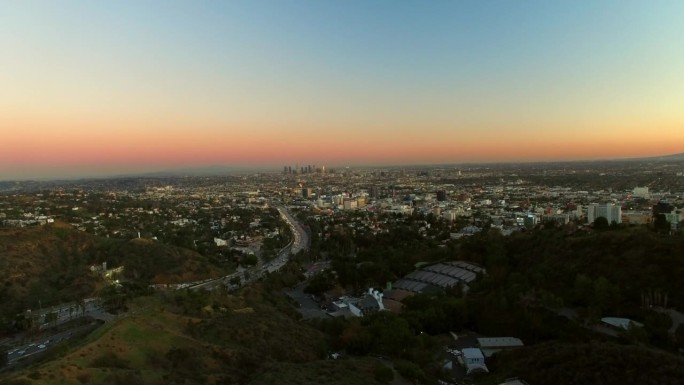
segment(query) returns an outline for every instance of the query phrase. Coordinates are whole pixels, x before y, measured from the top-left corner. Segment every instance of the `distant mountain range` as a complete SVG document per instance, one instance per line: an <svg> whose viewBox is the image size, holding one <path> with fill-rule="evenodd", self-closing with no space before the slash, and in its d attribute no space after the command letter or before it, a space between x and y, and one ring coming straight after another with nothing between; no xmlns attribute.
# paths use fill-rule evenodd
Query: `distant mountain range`
<svg viewBox="0 0 684 385"><path fill-rule="evenodd" d="M678 154L674 154L665 156L661 156L642 158L636 160L642 160L640 159L647 160L654 160L675 161L684 161L684 153L680 153Z"/></svg>
<svg viewBox="0 0 684 385"><path fill-rule="evenodd" d="M211 166L177 169L137 174L121 175L128 177L134 176L141 177L163 177L186 176L213 176L240 173L263 172L278 172L279 168L272 166L229 166L213 165ZM684 161L684 153L679 153L670 155L635 158L610 159L585 161L582 162L623 161ZM392 166L375 166L380 168L395 167L405 167L409 165L399 165ZM423 167L427 168L441 165L434 165L416 165L416 167ZM575 161L555 161L552 163L560 163L573 162ZM470 162L462 162L459 164L470 164ZM547 162L528 162L531 163L549 163ZM501 162L504 163L519 163L517 162Z"/></svg>
<svg viewBox="0 0 684 385"><path fill-rule="evenodd" d="M150 172L142 173L133 173L115 176L116 177L164 177L187 176L211 176L231 174L270 171L276 170L274 167L262 166L232 166L213 165L209 166L174 169Z"/></svg>
<svg viewBox="0 0 684 385"><path fill-rule="evenodd" d="M264 172L280 172L279 167L262 165L254 166L246 166L210 165L203 166L173 169L149 172L132 172L110 175L79 177L68 177L64 178L56 177L52 179L43 178L16 180L0 180L0 191L12 189L18 181L31 182L68 181L96 179L141 178L157 178L191 176L221 176L233 174L244 174ZM468 165L486 166L507 164L514 165L521 165L574 163L615 162L629 162L684 161L684 153L678 153L669 155L645 157L581 160L552 161L510 162L463 162L444 164L417 164L411 165L407 164L385 165L355 165L354 168L381 168L406 167L415 168L452 167Z"/></svg>

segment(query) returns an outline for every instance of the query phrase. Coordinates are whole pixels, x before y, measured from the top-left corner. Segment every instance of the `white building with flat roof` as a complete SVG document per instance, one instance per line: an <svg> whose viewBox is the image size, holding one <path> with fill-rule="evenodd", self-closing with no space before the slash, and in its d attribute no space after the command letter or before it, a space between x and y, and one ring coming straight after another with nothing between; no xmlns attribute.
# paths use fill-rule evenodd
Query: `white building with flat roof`
<svg viewBox="0 0 684 385"><path fill-rule="evenodd" d="M482 351L478 348L463 348L462 351L462 357L464 365L466 369L466 374L481 373L489 373L488 369L485 363L485 359Z"/></svg>
<svg viewBox="0 0 684 385"><path fill-rule="evenodd" d="M603 217L607 219L609 225L614 222L618 224L622 222L622 215L621 206L610 203L601 205L597 204L592 204L587 207L587 222L590 224L595 222L596 218Z"/></svg>

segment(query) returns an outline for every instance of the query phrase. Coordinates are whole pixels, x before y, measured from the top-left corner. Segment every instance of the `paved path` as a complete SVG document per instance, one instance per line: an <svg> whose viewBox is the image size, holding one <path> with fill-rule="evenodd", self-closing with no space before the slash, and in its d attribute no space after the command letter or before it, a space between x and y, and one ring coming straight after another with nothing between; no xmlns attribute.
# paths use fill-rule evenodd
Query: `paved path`
<svg viewBox="0 0 684 385"><path fill-rule="evenodd" d="M671 317L672 321L672 325L668 332L673 335L674 335L676 331L680 325L684 324L684 314L676 310L672 309L667 309L660 307L654 307L653 310L663 314L667 314Z"/></svg>

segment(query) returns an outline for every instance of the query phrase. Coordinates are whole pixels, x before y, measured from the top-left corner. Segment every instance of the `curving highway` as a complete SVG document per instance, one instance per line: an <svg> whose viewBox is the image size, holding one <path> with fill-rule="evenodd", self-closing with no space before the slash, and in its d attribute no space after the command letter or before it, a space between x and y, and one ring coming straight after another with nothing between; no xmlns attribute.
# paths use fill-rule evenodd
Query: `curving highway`
<svg viewBox="0 0 684 385"><path fill-rule="evenodd" d="M233 288L245 285L261 277L266 273L272 273L277 271L287 263L291 254L295 254L299 252L308 250L309 244L309 237L307 233L300 223L298 223L285 207L278 206L276 208L279 212L283 220L289 225L293 235L293 240L287 245L279 251L275 258L270 261L259 266L234 273L224 277L200 283L195 285L183 287L195 290L202 288L207 290L211 290L221 285ZM239 279L240 284L236 285L230 282L235 280Z"/></svg>
<svg viewBox="0 0 684 385"><path fill-rule="evenodd" d="M292 216L285 208L281 207L276 207L280 213L282 218L287 222L291 229L294 237L292 247L291 253L295 254L303 250L308 250L309 244L309 238L307 233L299 222L296 221Z"/></svg>

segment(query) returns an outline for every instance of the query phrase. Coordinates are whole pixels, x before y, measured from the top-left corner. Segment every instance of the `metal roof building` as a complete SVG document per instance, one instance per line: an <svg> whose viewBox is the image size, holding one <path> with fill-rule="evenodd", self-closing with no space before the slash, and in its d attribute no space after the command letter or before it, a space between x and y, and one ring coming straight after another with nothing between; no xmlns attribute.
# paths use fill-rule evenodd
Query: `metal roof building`
<svg viewBox="0 0 684 385"><path fill-rule="evenodd" d="M502 350L520 347L524 347L524 343L520 339L513 337L492 337L490 338L477 338L478 344L482 351L485 357L490 357L497 352Z"/></svg>
<svg viewBox="0 0 684 385"><path fill-rule="evenodd" d="M632 327L643 327L644 325L640 323L627 318L609 317L605 317L600 320L606 324L614 327L619 329L628 330Z"/></svg>
<svg viewBox="0 0 684 385"><path fill-rule="evenodd" d="M462 283L467 289L467 284L475 280L478 274L485 274L486 272L484 268L471 263L460 261L452 261L426 266L405 276L394 284L393 287L406 290L413 292L422 292L429 289L439 288L445 289Z"/></svg>

